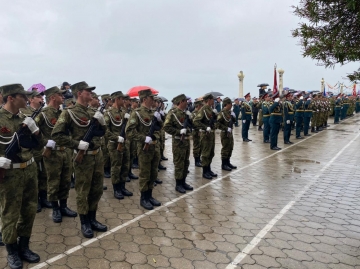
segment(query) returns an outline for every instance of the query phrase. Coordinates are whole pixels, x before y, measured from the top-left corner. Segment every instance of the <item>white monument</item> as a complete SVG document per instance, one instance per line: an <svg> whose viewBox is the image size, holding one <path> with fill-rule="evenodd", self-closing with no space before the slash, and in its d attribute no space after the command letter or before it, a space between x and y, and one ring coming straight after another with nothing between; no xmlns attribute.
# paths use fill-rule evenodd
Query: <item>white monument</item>
<svg viewBox="0 0 360 269"><path fill-rule="evenodd" d="M324 93L323 92L325 91L325 86L324 88L325 84L324 86L325 82L323 77L321 81L321 88L320 92Z"/></svg>
<svg viewBox="0 0 360 269"><path fill-rule="evenodd" d="M243 83L245 75L244 76L243 71L240 71L238 75L239 83L239 97L244 97L243 94Z"/></svg>
<svg viewBox="0 0 360 269"><path fill-rule="evenodd" d="M280 96L283 92L283 78L284 70L280 68L279 70L278 68L279 78L279 86L278 91L279 89L279 94Z"/></svg>

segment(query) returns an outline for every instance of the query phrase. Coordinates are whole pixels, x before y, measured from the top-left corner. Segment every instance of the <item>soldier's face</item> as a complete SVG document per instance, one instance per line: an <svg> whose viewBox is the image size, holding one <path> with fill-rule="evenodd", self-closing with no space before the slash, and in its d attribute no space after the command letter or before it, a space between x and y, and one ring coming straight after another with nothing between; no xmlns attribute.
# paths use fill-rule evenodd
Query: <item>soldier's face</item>
<svg viewBox="0 0 360 269"><path fill-rule="evenodd" d="M124 104L124 99L121 97L119 97L115 99L115 102L118 107L122 107Z"/></svg>
<svg viewBox="0 0 360 269"><path fill-rule="evenodd" d="M13 105L17 108L25 108L27 104L28 99L27 98L25 95L21 94L18 94L14 97L10 96L9 95L8 100L12 101Z"/></svg>

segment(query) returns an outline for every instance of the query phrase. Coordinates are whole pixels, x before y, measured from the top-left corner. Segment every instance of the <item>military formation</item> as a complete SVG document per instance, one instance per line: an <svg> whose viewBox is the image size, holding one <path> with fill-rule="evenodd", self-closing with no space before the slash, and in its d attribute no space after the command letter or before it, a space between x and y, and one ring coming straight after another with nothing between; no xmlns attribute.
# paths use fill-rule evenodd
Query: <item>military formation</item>
<svg viewBox="0 0 360 269"><path fill-rule="evenodd" d="M34 264L40 261L40 256L29 249L29 242L36 213L45 208L52 208L52 220L56 223L62 223L63 217L80 218L82 236L89 238L94 237L94 231L105 232L109 228L96 219L100 199L107 187L104 183L104 177L112 180L114 198L121 200L134 194L125 187L130 180L139 179L140 205L149 211L162 204L153 195L154 186L163 182L158 178L158 171L166 169L160 162L168 159L164 156L165 133L171 134L174 169L175 190L182 194L194 189L187 181L190 163L191 147L195 165L202 168L202 177L209 180L218 177L211 166L215 155L215 136L220 134L221 146L221 167L225 172L238 168L231 163L234 146L233 129L242 125L242 138L245 143L251 142L248 136L251 121L255 127L259 116L258 130L263 132L263 143L269 143L272 150L279 150L278 143L279 132L283 130L284 144L293 144L290 140L292 130L296 130L294 138L299 139L328 127L328 117L333 115L335 124L360 111L360 98L340 95L328 98L320 94L286 93L281 96L277 93L265 92L260 95L259 99L252 103L250 93L246 94L244 100L215 97L211 93L198 98L190 108L186 94L178 95L172 99L172 108L167 112L164 101L149 89L138 91L138 98L132 98L120 91L100 96L94 92L96 88L83 81L72 85L64 82L61 88L51 87L42 92L25 90L21 84L11 84L0 87L2 102L0 113L0 207L1 225L0 244L6 246L9 268L23 268L22 260ZM70 209L67 204L70 187L76 188L76 209ZM139 178L131 172L134 168L139 168ZM70 89L74 97L65 99ZM255 118L253 113L254 106L257 110Z"/></svg>

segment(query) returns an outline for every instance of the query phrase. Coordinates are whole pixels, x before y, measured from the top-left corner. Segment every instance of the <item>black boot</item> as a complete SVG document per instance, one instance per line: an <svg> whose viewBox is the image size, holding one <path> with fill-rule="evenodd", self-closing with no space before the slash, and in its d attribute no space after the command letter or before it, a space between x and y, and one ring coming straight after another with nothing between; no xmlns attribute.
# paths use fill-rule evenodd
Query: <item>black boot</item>
<svg viewBox="0 0 360 269"><path fill-rule="evenodd" d="M42 209L43 208L52 208L52 204L47 200L47 192L43 190L39 192L39 197Z"/></svg>
<svg viewBox="0 0 360 269"><path fill-rule="evenodd" d="M133 169L138 169L139 168L138 163L138 158L136 158L138 157L134 158L132 166Z"/></svg>
<svg viewBox="0 0 360 269"><path fill-rule="evenodd" d="M167 161L169 159L165 157L162 151L161 156L161 160Z"/></svg>
<svg viewBox="0 0 360 269"><path fill-rule="evenodd" d="M121 183L116 183L118 184L113 184L114 196L115 198L120 200L123 199L124 199L124 197L121 191L120 184Z"/></svg>
<svg viewBox="0 0 360 269"><path fill-rule="evenodd" d="M73 218L77 217L77 212L74 211L68 208L67 203L67 199L63 199L61 200L60 201L60 211L62 216L70 217L74 217Z"/></svg>
<svg viewBox="0 0 360 269"><path fill-rule="evenodd" d="M159 170L166 170L167 168L162 165L160 160L158 167Z"/></svg>
<svg viewBox="0 0 360 269"><path fill-rule="evenodd" d="M176 181L176 185L175 190L180 193L186 193L186 190L184 189L182 180L177 179Z"/></svg>
<svg viewBox="0 0 360 269"><path fill-rule="evenodd" d="M57 201L52 201L54 202L51 202L53 210L52 217L53 221L56 223L61 223L62 221L62 214L61 214L59 205Z"/></svg>
<svg viewBox="0 0 360 269"><path fill-rule="evenodd" d="M141 206L148 210L152 210L153 208L152 204L150 202L147 198L147 191L143 192L141 192L140 203Z"/></svg>
<svg viewBox="0 0 360 269"><path fill-rule="evenodd" d="M232 169L237 169L237 166L232 165L230 162L230 158L228 158L227 161L228 166Z"/></svg>
<svg viewBox="0 0 360 269"><path fill-rule="evenodd" d="M193 190L193 187L186 183L186 178L182 180L182 184L184 189L187 190Z"/></svg>
<svg viewBox="0 0 360 269"><path fill-rule="evenodd" d="M120 185L120 190L124 197L125 196L133 196L133 193L129 191L125 188L125 182L121 182L119 183Z"/></svg>
<svg viewBox="0 0 360 269"><path fill-rule="evenodd" d="M23 268L23 264L19 256L18 251L18 247L17 243L13 243L15 244L6 244L6 249L8 253L7 258L8 264L11 269L19 269Z"/></svg>
<svg viewBox="0 0 360 269"><path fill-rule="evenodd" d="M202 173L203 178L210 179L212 179L212 177L208 172L208 167L206 166L201 167L203 168L203 175Z"/></svg>
<svg viewBox="0 0 360 269"><path fill-rule="evenodd" d="M75 177L74 172L71 176L70 188L75 188Z"/></svg>
<svg viewBox="0 0 360 269"><path fill-rule="evenodd" d="M0 246L4 246L4 244L2 240L2 234L0 231Z"/></svg>
<svg viewBox="0 0 360 269"><path fill-rule="evenodd" d="M130 168L128 176L130 179L139 179L139 177L133 174L131 168Z"/></svg>
<svg viewBox="0 0 360 269"><path fill-rule="evenodd" d="M311 132L315 133L319 133L318 132L315 128L316 127L311 127Z"/></svg>
<svg viewBox="0 0 360 269"><path fill-rule="evenodd" d="M111 176L110 169L112 168L108 167L104 167L104 177L107 178L111 178Z"/></svg>
<svg viewBox="0 0 360 269"><path fill-rule="evenodd" d="M91 238L93 237L93 233L89 220L88 215L79 214L80 219L81 223L81 231L84 237L87 238Z"/></svg>
<svg viewBox="0 0 360 269"><path fill-rule="evenodd" d="M210 176L215 177L219 176L218 175L214 173L211 169L211 167L209 164L208 169L208 174L209 172Z"/></svg>
<svg viewBox="0 0 360 269"><path fill-rule="evenodd" d="M222 167L221 165L222 169L223 170L228 171L232 171L232 169L228 166L227 161L227 159L222 159Z"/></svg>
<svg viewBox="0 0 360 269"><path fill-rule="evenodd" d="M154 198L153 199L152 192L154 190L150 189L147 192L148 197L148 201L152 204L150 205L157 206L161 206L161 202L160 202Z"/></svg>
<svg viewBox="0 0 360 269"><path fill-rule="evenodd" d="M202 167L200 159L200 157L194 157L195 161L195 166L198 167Z"/></svg>
<svg viewBox="0 0 360 269"><path fill-rule="evenodd" d="M38 196L37 212L37 213L41 212L42 209L40 199Z"/></svg>
<svg viewBox="0 0 360 269"><path fill-rule="evenodd" d="M107 230L107 226L102 224L96 220L96 211L89 211L88 214L89 220L92 230L98 231L101 232L106 232Z"/></svg>
<svg viewBox="0 0 360 269"><path fill-rule="evenodd" d="M157 178L158 179L154 180L154 183L158 184L162 184L164 182L162 181L161 180Z"/></svg>
<svg viewBox="0 0 360 269"><path fill-rule="evenodd" d="M18 246L19 256L21 259L26 261L30 263L38 263L40 260L40 256L29 249L29 243L30 237L26 237L20 236Z"/></svg>

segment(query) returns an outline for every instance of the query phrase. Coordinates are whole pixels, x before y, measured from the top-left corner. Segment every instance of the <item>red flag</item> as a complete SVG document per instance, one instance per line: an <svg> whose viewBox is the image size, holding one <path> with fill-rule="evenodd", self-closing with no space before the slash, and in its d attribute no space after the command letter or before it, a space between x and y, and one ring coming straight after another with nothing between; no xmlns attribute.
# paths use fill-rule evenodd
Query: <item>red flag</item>
<svg viewBox="0 0 360 269"><path fill-rule="evenodd" d="M276 94L278 92L277 81L276 66L276 65L275 63L274 70L274 83L273 90L273 94Z"/></svg>
<svg viewBox="0 0 360 269"><path fill-rule="evenodd" d="M354 84L353 87L353 91L352 95L355 96L356 96L356 84Z"/></svg>

